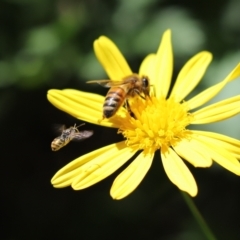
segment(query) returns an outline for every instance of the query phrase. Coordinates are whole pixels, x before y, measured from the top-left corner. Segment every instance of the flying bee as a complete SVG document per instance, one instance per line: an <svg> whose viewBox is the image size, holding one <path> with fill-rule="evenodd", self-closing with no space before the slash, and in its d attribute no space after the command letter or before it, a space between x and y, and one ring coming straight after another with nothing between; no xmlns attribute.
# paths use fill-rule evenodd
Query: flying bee
<svg viewBox="0 0 240 240"><path fill-rule="evenodd" d="M78 128L79 127L85 124L85 123L82 124L78 126L75 125L68 128L67 129L65 125L63 125L57 130L61 132L61 135L57 137L52 141L51 145L52 151L57 151L61 148L68 144L70 141L74 140L76 141L83 140L89 137L94 133L92 132L94 131L90 130L79 131Z"/></svg>
<svg viewBox="0 0 240 240"><path fill-rule="evenodd" d="M131 112L130 107L128 101L128 99L133 97L137 95L145 99L145 97L149 97L150 86L149 79L146 75L141 77L137 74L133 74L131 75L126 77L119 81L107 80L94 80L86 82L88 83L97 83L105 87L106 87L110 88L105 98L105 100L103 106L103 118L109 118L113 116L121 106L125 103L125 106L129 112Z"/></svg>

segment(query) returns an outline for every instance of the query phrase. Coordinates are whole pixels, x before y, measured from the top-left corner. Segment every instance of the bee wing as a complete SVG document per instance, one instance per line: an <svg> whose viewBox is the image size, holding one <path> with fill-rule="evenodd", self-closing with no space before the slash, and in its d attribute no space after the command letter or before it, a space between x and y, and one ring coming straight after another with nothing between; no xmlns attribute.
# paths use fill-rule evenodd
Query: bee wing
<svg viewBox="0 0 240 240"><path fill-rule="evenodd" d="M130 81L126 80L125 81L121 80L116 81L114 80L92 80L90 81L85 82L88 83L97 83L102 86L105 87L109 88L113 86L117 86L125 84L127 84L132 81L128 80Z"/></svg>
<svg viewBox="0 0 240 240"><path fill-rule="evenodd" d="M62 134L62 132L66 129L66 125L60 124L53 124L52 128L55 133L58 134Z"/></svg>
<svg viewBox="0 0 240 240"><path fill-rule="evenodd" d="M83 140L87 138L88 138L93 135L93 131L91 130L85 130L81 131L77 133L76 133L72 136L72 140L74 141L78 141Z"/></svg>

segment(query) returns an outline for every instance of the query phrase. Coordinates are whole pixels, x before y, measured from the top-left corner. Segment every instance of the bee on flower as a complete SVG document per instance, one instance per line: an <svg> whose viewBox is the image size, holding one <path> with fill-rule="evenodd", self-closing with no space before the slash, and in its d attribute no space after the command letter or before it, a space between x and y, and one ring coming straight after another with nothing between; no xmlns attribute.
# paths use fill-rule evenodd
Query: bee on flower
<svg viewBox="0 0 240 240"><path fill-rule="evenodd" d="M155 154L160 154L164 170L172 183L176 185L179 189L188 193L192 196L196 196L198 189L194 178L185 163L186 161L197 167L210 167L213 161L235 174L240 176L240 141L224 135L207 131L190 130L189 125L211 123L224 120L240 113L240 95L232 97L196 110L214 97L230 82L240 76L240 64L238 64L224 80L200 93L186 101L186 97L190 94L200 81L212 59L211 53L203 51L195 55L184 65L177 78L170 93L169 90L172 79L173 65L173 55L171 41L171 31L167 30L164 34L157 52L149 55L144 59L140 67L138 75L148 77L155 91L150 91L151 98L142 98L137 96L131 99L130 107L134 117L123 107L120 107L112 117L99 122L102 116L104 97L99 95L71 89L61 90L49 90L47 97L50 102L58 108L81 120L107 127L117 128L119 133L125 137L124 141L109 145L84 155L74 160L58 171L51 180L54 187L59 188L70 186L75 190L84 189L100 181L110 175L129 160L138 150L142 151L114 181L110 191L111 196L115 199L122 199L131 193L141 182L151 166ZM122 79L133 74L124 57L112 41L103 35L93 43L96 55L106 72L110 80Z"/></svg>
<svg viewBox="0 0 240 240"><path fill-rule="evenodd" d="M128 99L138 95L139 96L144 99L149 96L150 87L150 83L148 77L144 76L140 76L136 74L132 74L132 75L126 77L122 80L118 81L106 80L94 80L86 82L88 83L99 83L99 84L110 88L106 96L103 106L103 118L109 118L113 116L121 106L125 103L125 106L130 113L132 113L129 104ZM144 96L140 95L144 93Z"/></svg>

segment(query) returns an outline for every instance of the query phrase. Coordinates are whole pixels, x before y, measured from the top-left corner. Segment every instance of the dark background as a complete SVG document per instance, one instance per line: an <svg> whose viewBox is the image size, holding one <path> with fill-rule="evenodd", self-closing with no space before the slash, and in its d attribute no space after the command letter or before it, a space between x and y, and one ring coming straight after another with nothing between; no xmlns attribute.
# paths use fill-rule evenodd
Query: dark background
<svg viewBox="0 0 240 240"><path fill-rule="evenodd" d="M188 59L201 50L210 50L214 55L214 60L204 79L197 88L197 92L223 79L236 65L240 59L240 2L236 0L227 1L173 0L158 1L154 0L104 0L100 1L94 0L83 1L71 0L40 1L24 0L1 0L0 5L0 122L1 132L0 156L1 210L0 214L1 222L0 238L4 240L45 239L131 239L201 240L205 238L190 212L179 191L168 179L157 156L153 165L141 184L131 195L120 201L112 200L109 193L112 182L125 166L103 181L85 190L75 191L70 188L54 189L49 182L55 172L72 160L88 152L122 139L116 133L116 129L103 128L88 123L82 128L95 130L94 136L80 143L71 143L66 147L57 152L51 152L50 143L56 136L52 131L52 125L58 123L70 126L79 121L53 107L46 99L48 89L73 88L105 94L107 90L96 86L86 86L85 81L93 79L101 79L107 77L95 57L92 46L94 40L101 35L106 35L114 41L125 55L133 71L137 72L142 59L149 53L156 51L163 32L168 28L172 29L174 56L174 78ZM212 230L218 239L240 239L240 178L215 164L209 169L197 169L189 166L198 184L199 192L194 201ZM200 127L207 130L216 131L240 139L240 131L239 118L235 118L229 122ZM223 97L239 94L240 86L237 84L229 88L219 96Z"/></svg>

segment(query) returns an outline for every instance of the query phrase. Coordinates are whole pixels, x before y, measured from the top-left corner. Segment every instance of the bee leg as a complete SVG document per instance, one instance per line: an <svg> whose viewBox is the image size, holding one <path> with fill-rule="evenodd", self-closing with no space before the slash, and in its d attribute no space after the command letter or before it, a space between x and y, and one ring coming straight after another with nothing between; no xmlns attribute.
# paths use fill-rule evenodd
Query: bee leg
<svg viewBox="0 0 240 240"><path fill-rule="evenodd" d="M98 123L100 124L105 118L105 116L102 116L102 119L98 119Z"/></svg>
<svg viewBox="0 0 240 240"><path fill-rule="evenodd" d="M128 100L129 99L126 99L124 105L131 117L135 118L136 119L135 115L134 114L131 110Z"/></svg>
<svg viewBox="0 0 240 240"><path fill-rule="evenodd" d="M139 91L140 90L134 89L134 93L141 97L142 99L146 100L145 96L141 95Z"/></svg>
<svg viewBox="0 0 240 240"><path fill-rule="evenodd" d="M150 93L144 93L145 95L144 96L140 94L141 93L137 90L135 90L135 93L139 95L137 96L139 96L143 99L146 100L147 99L151 100L151 98L149 94ZM154 97L155 95L155 87L154 89Z"/></svg>

